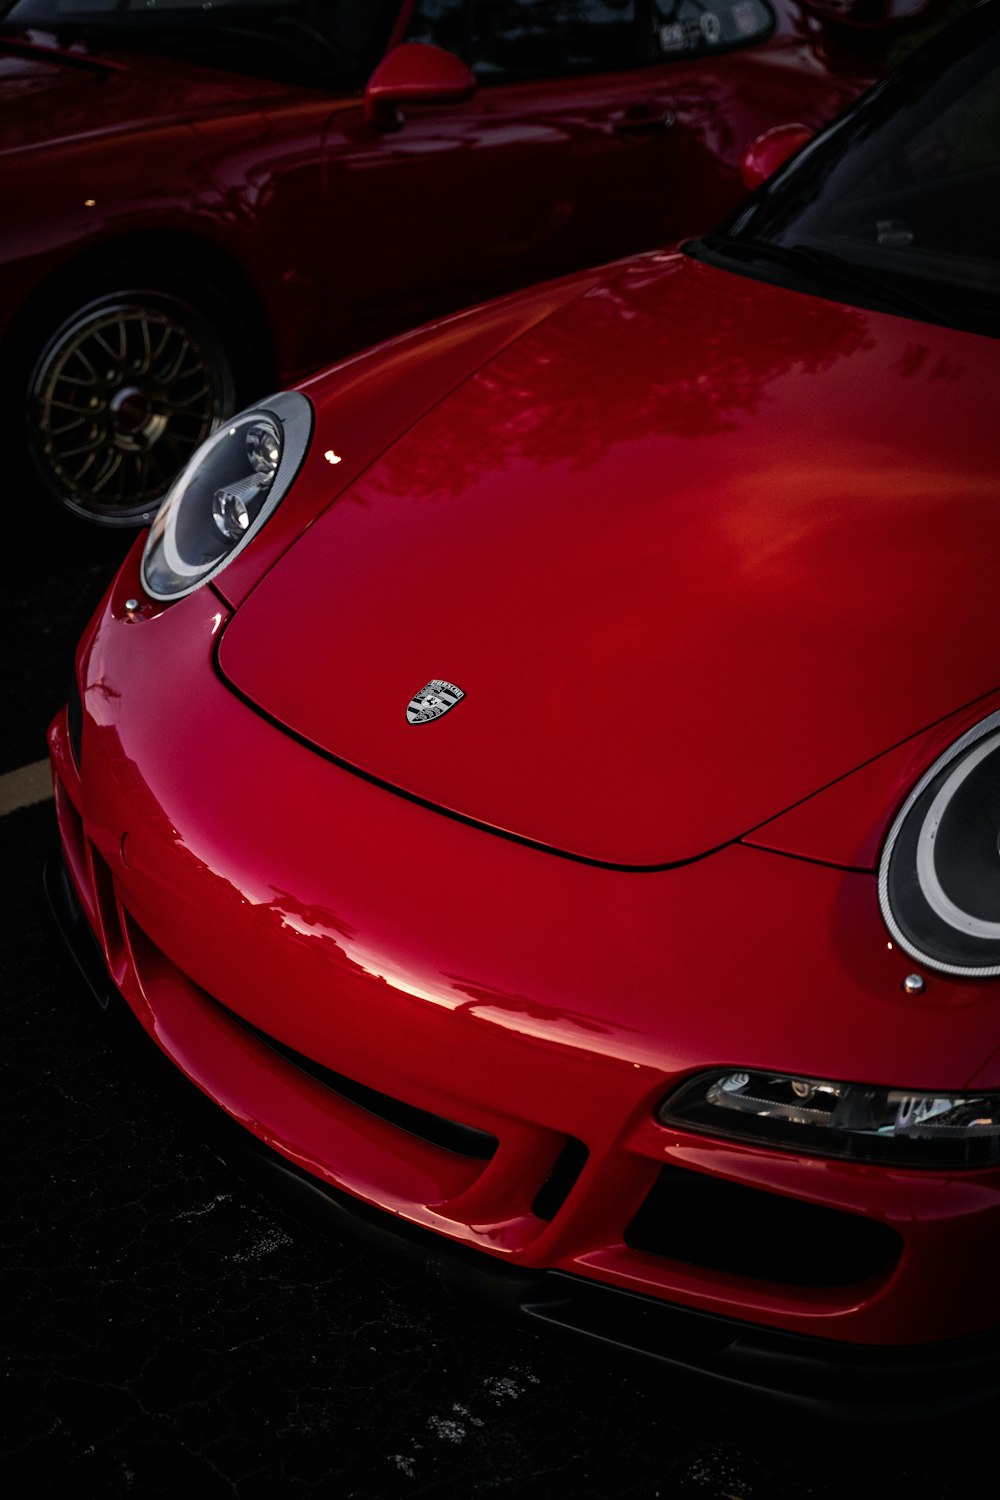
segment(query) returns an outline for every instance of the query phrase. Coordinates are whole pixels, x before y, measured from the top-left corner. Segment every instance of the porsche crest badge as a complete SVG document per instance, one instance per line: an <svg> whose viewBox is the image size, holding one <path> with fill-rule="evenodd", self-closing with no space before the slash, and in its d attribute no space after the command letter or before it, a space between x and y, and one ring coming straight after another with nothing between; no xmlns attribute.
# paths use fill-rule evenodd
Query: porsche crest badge
<svg viewBox="0 0 1000 1500"><path fill-rule="evenodd" d="M456 705L465 695L463 691L452 683L435 678L414 695L407 706L406 713L408 723L416 725L430 722L441 717Z"/></svg>

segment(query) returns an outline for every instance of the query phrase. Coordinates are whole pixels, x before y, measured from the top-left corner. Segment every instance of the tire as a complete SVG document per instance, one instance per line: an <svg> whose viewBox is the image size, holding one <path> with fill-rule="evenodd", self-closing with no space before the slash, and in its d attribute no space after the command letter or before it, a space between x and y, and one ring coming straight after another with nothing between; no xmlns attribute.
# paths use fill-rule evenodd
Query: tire
<svg viewBox="0 0 1000 1500"><path fill-rule="evenodd" d="M123 264L67 286L22 328L8 366L8 411L21 413L23 485L21 524L36 533L56 512L64 522L89 523L102 528L135 529L151 520L170 483L200 443L256 389L252 372L260 368L241 333L239 320L209 283L189 274Z"/></svg>

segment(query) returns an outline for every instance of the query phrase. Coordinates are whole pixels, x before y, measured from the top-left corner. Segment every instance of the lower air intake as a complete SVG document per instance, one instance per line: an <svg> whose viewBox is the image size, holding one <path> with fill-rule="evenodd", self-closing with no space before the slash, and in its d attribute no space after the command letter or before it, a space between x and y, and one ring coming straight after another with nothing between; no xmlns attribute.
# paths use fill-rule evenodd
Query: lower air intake
<svg viewBox="0 0 1000 1500"><path fill-rule="evenodd" d="M715 1178L709 1175L669 1166L662 1168L655 1184L625 1233L626 1242L631 1248L710 1269L781 1284L817 1287L851 1285L884 1273L897 1259L903 1243L897 1233L880 1222Z"/></svg>

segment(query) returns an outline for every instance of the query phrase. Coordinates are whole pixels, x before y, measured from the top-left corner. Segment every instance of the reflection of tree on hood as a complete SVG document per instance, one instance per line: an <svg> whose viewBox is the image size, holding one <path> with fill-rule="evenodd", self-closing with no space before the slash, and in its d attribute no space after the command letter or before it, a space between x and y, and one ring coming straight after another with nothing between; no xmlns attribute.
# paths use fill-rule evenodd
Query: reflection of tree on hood
<svg viewBox="0 0 1000 1500"><path fill-rule="evenodd" d="M808 376L829 368L835 361L872 346L865 312L818 298L781 292L739 275L710 270L693 262L652 256L565 307L493 361L458 395L462 424L457 425L448 401L421 424L420 442L402 442L384 457L385 478L403 493L411 497L457 494L485 473L503 470L513 459L536 464L568 463L573 469L587 469L613 446L664 435L694 440L734 431L757 412L772 382L794 370Z"/></svg>

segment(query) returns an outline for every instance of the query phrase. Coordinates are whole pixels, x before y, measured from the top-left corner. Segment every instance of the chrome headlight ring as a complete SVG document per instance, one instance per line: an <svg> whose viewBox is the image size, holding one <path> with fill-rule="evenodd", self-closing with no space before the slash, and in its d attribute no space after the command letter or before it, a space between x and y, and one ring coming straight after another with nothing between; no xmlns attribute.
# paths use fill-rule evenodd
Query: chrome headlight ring
<svg viewBox="0 0 1000 1500"><path fill-rule="evenodd" d="M903 950L936 971L963 977L984 978L1000 975L1000 711L978 723L943 753L916 785L892 825L880 859L878 887L881 910L888 929Z"/></svg>
<svg viewBox="0 0 1000 1500"><path fill-rule="evenodd" d="M298 392L280 392L225 421L196 451L172 484L152 525L140 565L143 585L150 598L170 603L196 590L226 566L248 543L286 495L307 453L314 419L310 402Z"/></svg>

